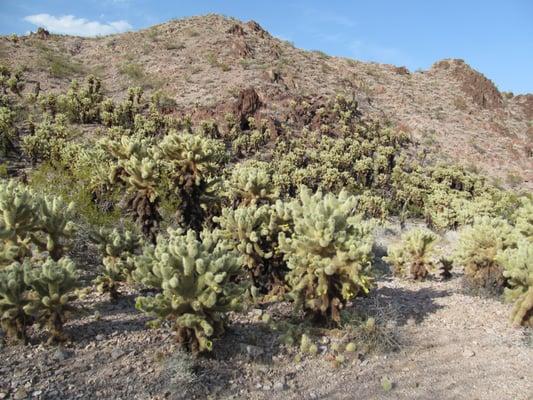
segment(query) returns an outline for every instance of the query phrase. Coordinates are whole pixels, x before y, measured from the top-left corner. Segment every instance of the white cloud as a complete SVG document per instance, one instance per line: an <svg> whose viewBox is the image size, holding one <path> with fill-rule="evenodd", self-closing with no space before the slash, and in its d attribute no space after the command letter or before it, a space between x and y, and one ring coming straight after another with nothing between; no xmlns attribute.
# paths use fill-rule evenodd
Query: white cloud
<svg viewBox="0 0 533 400"><path fill-rule="evenodd" d="M132 26L125 20L121 20L104 23L96 21L90 21L84 18L77 18L72 15L66 15L57 17L49 14L37 14L24 17L24 20L29 22L37 26L43 27L54 33L66 34L84 36L88 36L107 35L131 30Z"/></svg>

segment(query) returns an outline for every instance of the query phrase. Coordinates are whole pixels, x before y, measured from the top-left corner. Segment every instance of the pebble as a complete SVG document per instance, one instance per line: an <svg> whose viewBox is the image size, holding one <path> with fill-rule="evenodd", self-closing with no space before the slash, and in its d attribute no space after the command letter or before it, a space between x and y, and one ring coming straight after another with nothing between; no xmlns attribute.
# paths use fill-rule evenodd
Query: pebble
<svg viewBox="0 0 533 400"><path fill-rule="evenodd" d="M252 345L246 345L245 348L246 352L251 358L255 358L263 354L264 352L264 350L260 347Z"/></svg>
<svg viewBox="0 0 533 400"><path fill-rule="evenodd" d="M98 334L95 339L98 341L100 341L104 340L104 335L100 334Z"/></svg>
<svg viewBox="0 0 533 400"><path fill-rule="evenodd" d="M19 400L26 399L28 396L27 390L23 388L19 388L14 394L13 399L15 400Z"/></svg>
<svg viewBox="0 0 533 400"><path fill-rule="evenodd" d="M465 349L463 352L463 356L466 357L473 357L475 354L475 352L469 349Z"/></svg>
<svg viewBox="0 0 533 400"><path fill-rule="evenodd" d="M120 349L115 349L111 352L111 356L113 360L116 360L124 355L124 351Z"/></svg>
<svg viewBox="0 0 533 400"><path fill-rule="evenodd" d="M53 359L54 359L61 362L69 358L70 357L70 353L64 349L60 347L55 351L53 355Z"/></svg>
<svg viewBox="0 0 533 400"><path fill-rule="evenodd" d="M287 384L283 382L277 381L279 382L275 382L273 386L273 390L277 391L281 391L289 389L288 388Z"/></svg>
<svg viewBox="0 0 533 400"><path fill-rule="evenodd" d="M7 393L3 392L0 392L0 400L3 399L7 398Z"/></svg>

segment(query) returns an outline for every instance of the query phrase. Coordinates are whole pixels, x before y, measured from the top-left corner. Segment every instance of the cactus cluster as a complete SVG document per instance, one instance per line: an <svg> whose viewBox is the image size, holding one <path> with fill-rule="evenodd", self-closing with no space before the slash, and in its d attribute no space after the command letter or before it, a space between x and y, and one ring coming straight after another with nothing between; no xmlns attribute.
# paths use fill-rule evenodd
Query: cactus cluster
<svg viewBox="0 0 533 400"><path fill-rule="evenodd" d="M338 324L340 320L340 311L346 302L361 294L368 292L371 286L370 267L371 259L372 237L370 225L362 220L361 216L354 214L356 199L343 191L337 196L330 194L324 195L319 191L312 195L308 188L302 188L297 199L290 202L287 206L294 224L292 235L288 238L284 232L279 234L279 243L289 270L286 277L290 297L294 299L296 306L320 319L325 319Z"/></svg>
<svg viewBox="0 0 533 400"><path fill-rule="evenodd" d="M103 100L102 88L100 79L92 75L87 78L85 85L81 86L78 81L73 80L67 93L58 97L59 108L66 114L71 122L82 123L82 124L100 122L100 104Z"/></svg>
<svg viewBox="0 0 533 400"><path fill-rule="evenodd" d="M102 293L109 293L112 299L116 299L119 295L119 282L131 281L131 274L134 268L132 258L142 246L142 239L133 233L127 230L123 231L116 229L110 230L102 228L98 231L92 233L91 238L95 243L97 243L102 255L102 261L104 269L102 274L95 280L98 290Z"/></svg>
<svg viewBox="0 0 533 400"><path fill-rule="evenodd" d="M434 246L437 240L437 236L429 230L423 229L413 229L403 234L399 242L390 246L387 257L383 258L393 266L395 274L401 276L409 276L416 280L421 280L425 278L430 270L434 265L432 258L434 255Z"/></svg>
<svg viewBox="0 0 533 400"><path fill-rule="evenodd" d="M204 231L199 236L193 231L169 230L167 239L161 238L155 247L146 249L142 256L137 257L135 262L137 267L133 273L134 279L146 285L159 288L162 292L152 297L138 297L136 305L138 309L157 317L159 321L170 320L177 332L177 340L192 351L204 351L212 349L212 338L223 332L225 314L238 309L242 306L246 287L243 283L236 283L236 278L241 272L241 261L236 253L229 250L226 244L211 233Z"/></svg>
<svg viewBox="0 0 533 400"><path fill-rule="evenodd" d="M12 143L15 136L16 130L14 125L15 113L10 107L4 106L0 106L0 156L6 156L7 152L12 147Z"/></svg>
<svg viewBox="0 0 533 400"><path fill-rule="evenodd" d="M67 204L57 197L45 196L38 196L30 190L15 181L0 182L0 229L1 249L0 262L5 265L15 261L21 261L26 257L31 255L33 247L46 252L55 260L62 257L69 240L74 233L73 214L73 204Z"/></svg>
<svg viewBox="0 0 533 400"><path fill-rule="evenodd" d="M523 325L533 327L533 241L522 238L518 243L516 248L509 248L497 255L496 259L504 268L503 274L507 281L507 286L504 291L506 300L515 304L511 316L511 322L515 325Z"/></svg>
<svg viewBox="0 0 533 400"><path fill-rule="evenodd" d="M185 227L200 231L205 220L210 213L210 207L215 199L214 193L218 180L213 177L220 166L220 153L224 146L219 142L186 132L170 131L156 147L154 157L162 162L164 171L167 175L170 187L178 197L180 202L178 210L178 221Z"/></svg>
<svg viewBox="0 0 533 400"><path fill-rule="evenodd" d="M455 254L455 258L459 265L463 265L467 281L475 287L485 288L491 291L500 292L504 288L506 279L503 274L503 269L497 261L497 254L513 246L515 239L513 228L508 222L500 218L492 218L485 216L475 219L473 224L464 228L459 238L459 243Z"/></svg>
<svg viewBox="0 0 533 400"><path fill-rule="evenodd" d="M268 204L272 204L279 198L279 191L273 186L272 175L269 170L267 163L255 161L253 162L245 162L237 165L231 170L231 175L226 184L226 194L233 206L241 206Z"/></svg>
<svg viewBox="0 0 533 400"><path fill-rule="evenodd" d="M50 258L40 262L27 259L24 263L14 262L0 271L0 326L10 341L27 341L27 327L37 322L49 332L49 342L66 340L63 328L67 314L75 309L70 304L75 297L74 290L79 287L79 280L78 273L73 262L67 258L62 258L57 261Z"/></svg>
<svg viewBox="0 0 533 400"><path fill-rule="evenodd" d="M66 124L66 116L63 114L57 114L53 117L49 114L45 114L43 120L38 124L32 128L30 134L23 137L21 143L21 147L24 153L34 162L41 160L52 160L56 161L60 160L63 149L67 146L69 135L69 130Z"/></svg>
<svg viewBox="0 0 533 400"><path fill-rule="evenodd" d="M24 89L25 83L22 75L22 71L20 70L14 72L4 65L0 65L0 88L3 94L7 94L7 90L10 90L13 94L20 95L23 89Z"/></svg>

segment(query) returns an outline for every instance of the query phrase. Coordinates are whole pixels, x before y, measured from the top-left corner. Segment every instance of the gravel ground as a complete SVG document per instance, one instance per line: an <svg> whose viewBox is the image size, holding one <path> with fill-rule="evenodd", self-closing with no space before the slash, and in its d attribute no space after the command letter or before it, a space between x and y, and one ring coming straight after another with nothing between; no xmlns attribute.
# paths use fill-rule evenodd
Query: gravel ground
<svg viewBox="0 0 533 400"><path fill-rule="evenodd" d="M318 355L297 357L298 349L280 344L282 332L261 321L261 315L268 312L274 321L294 320L288 304L279 303L250 310L247 314L233 315L223 340L215 340L213 354L194 358L180 351L170 330L164 327L150 330L144 326L148 319L134 309L136 290L124 287L124 296L113 304L106 296L91 291L78 305L81 311L66 326L73 340L61 347L51 347L40 344L38 332L32 334L34 344L23 346L5 346L0 349L0 399L202 399L206 398L219 399L445 399L522 400L533 399L533 343L531 331L509 327L508 320L511 306L492 298L469 295L463 288L460 270L448 281L409 282L384 274L378 279L376 288L368 297L358 299L346 309L347 315L364 313L388 322L383 331L396 346L370 350L360 343L356 352L348 355L340 366L332 362L331 344L347 334L344 330L332 330L316 340L320 343ZM399 232L384 230L380 245L385 246ZM392 383L391 390L384 390L383 379ZM445 236L448 241L456 240L454 234Z"/></svg>

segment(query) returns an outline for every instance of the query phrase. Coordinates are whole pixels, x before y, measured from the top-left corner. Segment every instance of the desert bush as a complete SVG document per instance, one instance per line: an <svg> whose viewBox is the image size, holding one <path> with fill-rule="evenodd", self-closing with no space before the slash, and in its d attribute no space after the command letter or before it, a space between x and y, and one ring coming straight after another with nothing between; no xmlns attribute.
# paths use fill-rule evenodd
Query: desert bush
<svg viewBox="0 0 533 400"><path fill-rule="evenodd" d="M177 339L188 349L194 351L212 350L211 338L223 332L225 316L227 312L236 310L244 304L242 298L246 289L244 284L235 283L235 279L241 271L241 261L236 253L229 250L225 244L207 231L201 232L199 239L194 231L190 230L185 234L180 230L168 230L169 238L160 237L155 249L147 249L142 256L136 258L136 269L133 273L134 278L143 284L161 289L162 292L153 297L138 297L136 305L139 310L156 316L159 322L170 319L177 332Z"/></svg>
<svg viewBox="0 0 533 400"><path fill-rule="evenodd" d="M428 270L434 267L434 263L432 259L434 250L433 249L438 237L430 231L423 229L413 229L403 234L399 242L390 246L388 256L383 259L392 264L395 274L401 276L409 276L416 280L424 279L428 275Z"/></svg>
<svg viewBox="0 0 533 400"><path fill-rule="evenodd" d="M464 266L467 282L473 286L498 292L502 291L505 284L505 278L503 274L503 270L496 258L499 252L503 251L512 246L515 241L515 236L513 232L513 227L506 221L500 218L491 218L486 216L475 219L473 225L465 227L460 234L458 246L455 253L455 259L457 263Z"/></svg>
<svg viewBox="0 0 533 400"><path fill-rule="evenodd" d="M504 292L506 300L515 304L511 316L511 322L515 325L523 325L533 327L533 243L524 238L517 243L517 248L508 248L497 255L496 259L504 268L503 274L507 281L508 287L505 288Z"/></svg>
<svg viewBox="0 0 533 400"><path fill-rule="evenodd" d="M95 280L98 290L102 293L109 293L112 299L116 299L119 295L119 282L130 281L132 271L134 267L131 257L142 247L142 240L132 232L126 230L121 231L116 228L112 230L101 228L100 230L91 234L91 238L98 246L103 258L102 262L104 267L103 273Z"/></svg>
<svg viewBox="0 0 533 400"><path fill-rule="evenodd" d="M287 206L294 224L294 231L289 239L283 231L279 236L279 244L286 260L289 271L286 277L290 297L294 299L296 308L302 307L306 312L335 323L339 323L340 319L339 313L345 303L362 293L367 293L371 287L370 268L372 242L371 227L358 215L354 215L356 199L343 191L337 196L330 194L324 195L319 191L312 195L308 188L302 188L297 199L293 200Z"/></svg>

